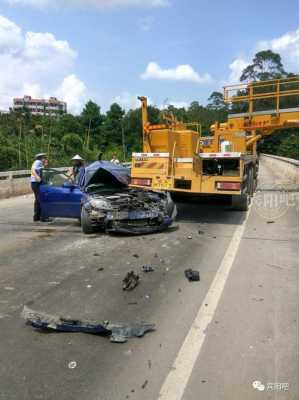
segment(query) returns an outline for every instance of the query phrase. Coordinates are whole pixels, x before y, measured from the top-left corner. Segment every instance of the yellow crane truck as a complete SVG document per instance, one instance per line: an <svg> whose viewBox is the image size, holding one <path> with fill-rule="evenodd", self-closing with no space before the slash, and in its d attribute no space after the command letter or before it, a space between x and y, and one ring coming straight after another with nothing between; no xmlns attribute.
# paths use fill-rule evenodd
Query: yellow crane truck
<svg viewBox="0 0 299 400"><path fill-rule="evenodd" d="M148 120L147 103L147 97L140 97L142 114L143 132L143 152L132 154L131 186L157 190L195 194L216 195L231 195L233 208L239 210L246 211L256 186L258 170L257 142L275 131L286 128L299 127L299 77L293 77L289 79L283 79L234 85L224 87L224 101L230 104L231 109L238 107L246 111L228 115L227 123L214 123L210 128L209 136L202 135L199 124L190 124L177 121L172 115L165 116L165 123L160 125L151 125ZM265 111L260 109L264 106L272 108Z"/></svg>

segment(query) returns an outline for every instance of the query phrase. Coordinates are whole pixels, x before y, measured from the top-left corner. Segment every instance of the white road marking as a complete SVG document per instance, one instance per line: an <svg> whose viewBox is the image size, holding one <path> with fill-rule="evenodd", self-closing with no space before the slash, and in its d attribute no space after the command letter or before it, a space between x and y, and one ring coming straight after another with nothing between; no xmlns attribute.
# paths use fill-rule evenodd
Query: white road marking
<svg viewBox="0 0 299 400"><path fill-rule="evenodd" d="M218 270L206 296L181 347L172 367L161 388L159 396L159 400L181 400L183 396L194 366L197 360L206 337L206 330L213 318L227 280L236 256L246 225L250 211L249 211L242 225L238 226L236 229Z"/></svg>

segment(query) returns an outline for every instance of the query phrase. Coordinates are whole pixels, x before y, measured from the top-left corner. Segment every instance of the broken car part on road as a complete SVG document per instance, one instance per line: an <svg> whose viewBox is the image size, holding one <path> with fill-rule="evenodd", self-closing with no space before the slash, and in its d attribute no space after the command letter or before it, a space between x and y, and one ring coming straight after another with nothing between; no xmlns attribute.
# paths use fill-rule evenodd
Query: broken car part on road
<svg viewBox="0 0 299 400"><path fill-rule="evenodd" d="M142 268L143 272L147 273L152 272L154 272L155 268L150 265L144 265Z"/></svg>
<svg viewBox="0 0 299 400"><path fill-rule="evenodd" d="M139 276L132 271L130 273L129 271L123 280L123 290L126 291L130 291L134 289L139 283Z"/></svg>
<svg viewBox="0 0 299 400"><path fill-rule="evenodd" d="M110 337L110 342L125 343L129 338L138 337L143 337L147 332L155 331L155 325L147 323L114 323L107 321L98 322L89 320L81 320L47 314L42 312L35 311L30 309L25 305L22 312L22 316L28 324L39 330L62 332L78 332L94 334L98 334Z"/></svg>
<svg viewBox="0 0 299 400"><path fill-rule="evenodd" d="M185 277L190 281L200 281L200 278L199 271L196 271L191 269L187 269L186 271L185 269Z"/></svg>

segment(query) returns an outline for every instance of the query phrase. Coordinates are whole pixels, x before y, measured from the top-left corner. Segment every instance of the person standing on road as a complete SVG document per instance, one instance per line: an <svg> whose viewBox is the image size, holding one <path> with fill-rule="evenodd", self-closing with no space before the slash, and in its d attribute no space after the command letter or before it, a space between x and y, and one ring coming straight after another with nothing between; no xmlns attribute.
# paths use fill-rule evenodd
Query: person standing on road
<svg viewBox="0 0 299 400"><path fill-rule="evenodd" d="M40 194L40 186L42 182L42 176L44 164L44 162L46 158L46 154L44 153L40 153L35 156L35 160L32 166L31 171L31 188L33 192L35 197L34 206L34 212L33 221L36 222L41 220Z"/></svg>
<svg viewBox="0 0 299 400"><path fill-rule="evenodd" d="M77 154L72 158L73 164L70 175L69 176L73 181L73 182L77 184L78 183L78 179L80 175L81 171L84 167L84 160L81 156Z"/></svg>
<svg viewBox="0 0 299 400"><path fill-rule="evenodd" d="M110 162L115 164L118 165L120 164L120 162L117 158L115 154L112 156L112 158Z"/></svg>

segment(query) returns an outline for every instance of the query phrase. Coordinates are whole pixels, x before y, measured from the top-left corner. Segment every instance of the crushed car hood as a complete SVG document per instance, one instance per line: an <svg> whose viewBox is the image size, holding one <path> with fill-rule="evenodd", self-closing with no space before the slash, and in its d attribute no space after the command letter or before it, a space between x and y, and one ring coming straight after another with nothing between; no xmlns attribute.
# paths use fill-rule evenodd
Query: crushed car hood
<svg viewBox="0 0 299 400"><path fill-rule="evenodd" d="M106 161L96 161L85 168L84 177L80 181L80 187L85 190L88 186L103 183L103 184L107 183L114 184L118 186L128 187L130 176L130 170L122 166L113 164L113 163Z"/></svg>

